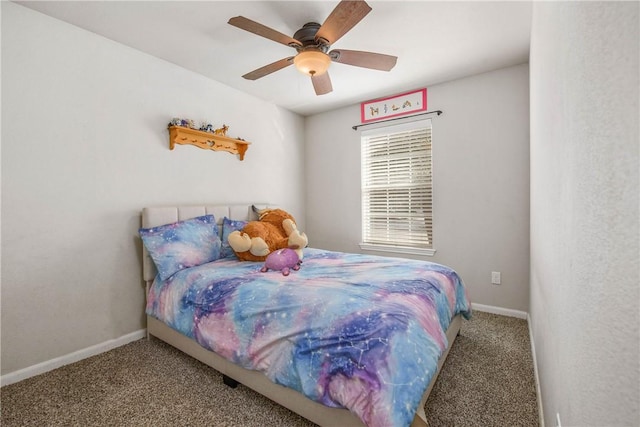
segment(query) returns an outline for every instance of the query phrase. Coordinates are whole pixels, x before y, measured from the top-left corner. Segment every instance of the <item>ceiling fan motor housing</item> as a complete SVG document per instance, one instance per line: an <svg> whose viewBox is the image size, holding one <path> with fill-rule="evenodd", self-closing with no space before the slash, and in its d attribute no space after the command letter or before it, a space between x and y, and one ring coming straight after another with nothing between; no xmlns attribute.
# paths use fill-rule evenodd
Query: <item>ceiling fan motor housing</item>
<svg viewBox="0 0 640 427"><path fill-rule="evenodd" d="M326 53L330 46L327 40L322 39L316 40L316 35L321 26L319 23L311 22L305 24L302 28L296 31L293 36L294 39L302 43L302 46L296 45L291 45L299 52L307 50L317 50Z"/></svg>

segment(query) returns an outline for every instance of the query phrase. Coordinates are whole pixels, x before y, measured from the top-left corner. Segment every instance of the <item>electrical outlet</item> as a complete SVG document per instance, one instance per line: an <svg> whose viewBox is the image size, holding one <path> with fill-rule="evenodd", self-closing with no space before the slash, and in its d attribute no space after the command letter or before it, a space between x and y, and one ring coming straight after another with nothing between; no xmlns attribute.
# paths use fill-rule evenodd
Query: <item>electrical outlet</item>
<svg viewBox="0 0 640 427"><path fill-rule="evenodd" d="M502 273L493 271L492 273L491 271L491 283L496 285L500 285L501 283L501 274Z"/></svg>

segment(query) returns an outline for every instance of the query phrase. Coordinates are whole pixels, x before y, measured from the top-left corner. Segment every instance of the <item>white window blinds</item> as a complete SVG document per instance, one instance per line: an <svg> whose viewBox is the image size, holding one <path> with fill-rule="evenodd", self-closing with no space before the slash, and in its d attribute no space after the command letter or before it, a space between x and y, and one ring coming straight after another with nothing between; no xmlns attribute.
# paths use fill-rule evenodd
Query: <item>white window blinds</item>
<svg viewBox="0 0 640 427"><path fill-rule="evenodd" d="M431 120L421 120L415 122L363 132L361 139L362 179L362 203L363 247L371 245L401 249L433 249L432 224L432 159Z"/></svg>

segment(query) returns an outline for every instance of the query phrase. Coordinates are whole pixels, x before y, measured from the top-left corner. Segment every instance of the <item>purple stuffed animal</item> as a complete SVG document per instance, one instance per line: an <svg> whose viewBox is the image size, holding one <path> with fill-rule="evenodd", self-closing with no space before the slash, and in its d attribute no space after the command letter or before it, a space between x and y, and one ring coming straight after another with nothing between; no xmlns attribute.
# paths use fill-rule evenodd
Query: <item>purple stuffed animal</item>
<svg viewBox="0 0 640 427"><path fill-rule="evenodd" d="M296 271L300 269L301 262L295 250L288 248L283 248L270 253L267 257L263 266L260 271L266 273L269 269L281 271L284 276L288 276L290 274L290 270Z"/></svg>

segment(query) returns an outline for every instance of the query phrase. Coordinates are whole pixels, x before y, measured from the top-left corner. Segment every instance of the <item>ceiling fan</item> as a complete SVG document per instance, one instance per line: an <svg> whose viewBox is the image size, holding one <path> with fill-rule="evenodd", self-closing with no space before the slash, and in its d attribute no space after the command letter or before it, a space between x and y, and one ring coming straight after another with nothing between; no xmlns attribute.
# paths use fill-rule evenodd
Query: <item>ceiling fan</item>
<svg viewBox="0 0 640 427"><path fill-rule="evenodd" d="M294 64L298 70L311 77L316 95L326 94L332 91L332 85L327 69L332 61L339 63L384 71L389 71L396 65L397 57L389 55L363 51L336 49L329 51L330 46L350 30L371 11L371 7L363 0L353 1L342 0L326 19L322 25L314 22L307 23L290 37L266 26L242 16L232 17L228 23L239 28L296 49L298 53L294 56L288 57L259 68L242 76L246 79L255 80Z"/></svg>

